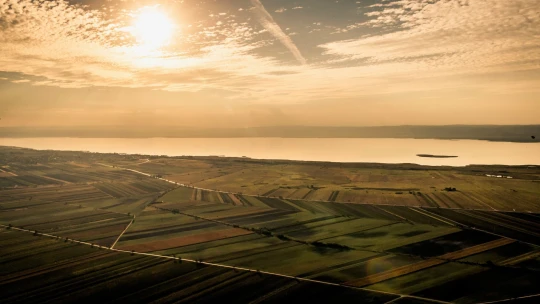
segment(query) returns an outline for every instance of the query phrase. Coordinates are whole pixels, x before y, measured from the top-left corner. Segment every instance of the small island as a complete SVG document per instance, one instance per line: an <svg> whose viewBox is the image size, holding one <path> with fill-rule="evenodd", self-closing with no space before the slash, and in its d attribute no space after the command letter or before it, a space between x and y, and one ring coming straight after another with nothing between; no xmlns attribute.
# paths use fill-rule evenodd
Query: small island
<svg viewBox="0 0 540 304"><path fill-rule="evenodd" d="M455 158L459 156L444 155L440 155L424 154L417 154L418 157L422 157L435 158Z"/></svg>

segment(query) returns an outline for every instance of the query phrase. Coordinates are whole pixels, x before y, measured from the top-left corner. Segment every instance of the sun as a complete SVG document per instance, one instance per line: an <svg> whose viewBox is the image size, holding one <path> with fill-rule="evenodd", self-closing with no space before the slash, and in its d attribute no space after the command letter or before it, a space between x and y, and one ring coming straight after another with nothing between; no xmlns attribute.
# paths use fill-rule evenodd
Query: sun
<svg viewBox="0 0 540 304"><path fill-rule="evenodd" d="M145 48L150 49L158 49L169 44L175 29L175 25L163 11L157 6L150 6L139 9L138 13L134 15L134 21L131 30L132 35L134 35L140 45Z"/></svg>

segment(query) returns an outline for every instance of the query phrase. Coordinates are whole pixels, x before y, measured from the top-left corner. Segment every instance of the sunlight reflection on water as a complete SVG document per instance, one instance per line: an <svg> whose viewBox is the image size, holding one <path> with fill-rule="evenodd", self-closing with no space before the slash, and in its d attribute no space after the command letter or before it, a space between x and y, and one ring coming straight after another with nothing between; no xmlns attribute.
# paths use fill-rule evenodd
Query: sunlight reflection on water
<svg viewBox="0 0 540 304"><path fill-rule="evenodd" d="M273 159L305 160L312 161L401 163L414 163L428 165L444 165L461 166L473 164L540 165L540 143L517 143L470 140L399 139L333 138L171 138L0 138L0 145L42 149L92 151L90 152L110 152L178 156L183 155L204 156L211 155ZM418 157L417 154L456 155L458 158L434 158Z"/></svg>

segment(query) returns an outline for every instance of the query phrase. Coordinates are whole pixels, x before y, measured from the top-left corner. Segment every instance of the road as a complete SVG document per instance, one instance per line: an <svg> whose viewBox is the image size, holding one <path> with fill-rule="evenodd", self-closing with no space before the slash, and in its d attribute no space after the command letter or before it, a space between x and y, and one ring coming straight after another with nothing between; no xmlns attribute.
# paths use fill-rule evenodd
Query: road
<svg viewBox="0 0 540 304"><path fill-rule="evenodd" d="M114 247L123 235L128 229L134 221L136 216L134 215L133 214L133 218L130 222L122 232L111 246L110 249L113 249Z"/></svg>

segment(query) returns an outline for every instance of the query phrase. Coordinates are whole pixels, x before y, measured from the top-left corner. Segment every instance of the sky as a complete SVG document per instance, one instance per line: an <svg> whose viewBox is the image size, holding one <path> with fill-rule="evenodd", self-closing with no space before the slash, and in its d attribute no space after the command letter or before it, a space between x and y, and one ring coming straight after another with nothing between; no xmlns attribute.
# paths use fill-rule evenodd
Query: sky
<svg viewBox="0 0 540 304"><path fill-rule="evenodd" d="M178 0L174 1L104 0L0 0L0 126L126 126L131 128L162 127L229 128L283 125L345 126L479 124L540 124L540 0Z"/></svg>

